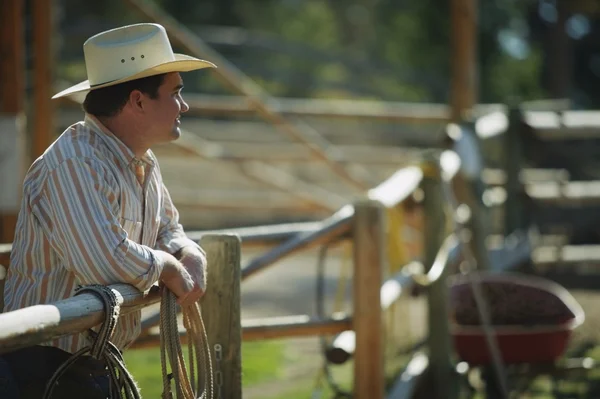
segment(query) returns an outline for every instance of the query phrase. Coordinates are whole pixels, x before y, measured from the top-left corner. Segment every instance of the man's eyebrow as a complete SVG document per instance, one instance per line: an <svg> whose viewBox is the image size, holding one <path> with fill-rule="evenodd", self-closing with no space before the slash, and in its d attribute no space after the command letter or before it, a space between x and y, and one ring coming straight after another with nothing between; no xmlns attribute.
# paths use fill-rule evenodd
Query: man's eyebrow
<svg viewBox="0 0 600 399"><path fill-rule="evenodd" d="M184 87L185 86L182 83L178 84L178 85L174 87L173 91L178 91L183 89Z"/></svg>

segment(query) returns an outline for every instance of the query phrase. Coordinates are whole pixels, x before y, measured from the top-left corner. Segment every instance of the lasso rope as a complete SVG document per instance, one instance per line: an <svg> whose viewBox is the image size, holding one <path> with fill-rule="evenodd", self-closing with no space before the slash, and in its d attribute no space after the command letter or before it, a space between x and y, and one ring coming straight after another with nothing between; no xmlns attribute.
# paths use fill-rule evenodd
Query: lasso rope
<svg viewBox="0 0 600 399"><path fill-rule="evenodd" d="M173 395L171 387L171 376L174 381L177 399L214 399L214 386L212 364L210 354L210 349L199 303L195 303L182 309L183 319L188 339L188 358L190 362L190 375L188 376L186 365L181 346L177 321L177 306L175 296L168 289L163 289L160 312L160 336L161 362L163 378L163 399L172 399ZM167 374L167 357L172 373Z"/></svg>
<svg viewBox="0 0 600 399"><path fill-rule="evenodd" d="M188 375L181 347L177 322L177 307L175 295L163 286L160 314L160 330L161 364L163 379L163 399L172 399L171 378L175 381L177 399L213 399L214 391L212 365L206 331L198 302L183 308L184 325L187 331L190 368L190 377ZM98 333L88 331L94 340L92 344L76 352L64 363L60 366L46 385L43 399L51 399L53 391L62 375L81 357L88 354L106 364L110 383L109 398L141 399L140 391L132 376L127 370L121 353L110 341L116 326L120 311L116 295L109 287L101 285L90 285L77 289L75 296L88 291L101 299L107 316ZM172 373L167 373L167 355Z"/></svg>

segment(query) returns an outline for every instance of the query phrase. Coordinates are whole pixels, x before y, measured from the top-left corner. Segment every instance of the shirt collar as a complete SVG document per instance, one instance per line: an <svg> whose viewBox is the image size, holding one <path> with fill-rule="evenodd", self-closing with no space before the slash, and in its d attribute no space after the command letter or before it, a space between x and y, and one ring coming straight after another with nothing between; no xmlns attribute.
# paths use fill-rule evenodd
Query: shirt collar
<svg viewBox="0 0 600 399"><path fill-rule="evenodd" d="M84 120L84 124L99 135L112 153L126 165L129 165L135 162L143 161L151 165L154 164L153 159L149 150L140 158L136 158L132 150L128 147L94 116L86 113Z"/></svg>

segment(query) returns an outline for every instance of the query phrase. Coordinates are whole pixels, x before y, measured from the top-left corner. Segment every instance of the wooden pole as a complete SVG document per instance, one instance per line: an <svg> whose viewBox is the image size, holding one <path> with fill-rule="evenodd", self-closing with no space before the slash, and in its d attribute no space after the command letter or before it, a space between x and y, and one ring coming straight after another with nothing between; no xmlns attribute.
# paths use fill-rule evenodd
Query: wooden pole
<svg viewBox="0 0 600 399"><path fill-rule="evenodd" d="M524 164L523 143L523 131L526 127L523 122L523 116L521 111L516 108L511 108L509 115L509 126L504 138L504 151L503 158L506 177L505 188L507 196L504 206L504 234L506 236L521 228L525 227L525 217L523 201L524 197L524 188L521 182L520 175Z"/></svg>
<svg viewBox="0 0 600 399"><path fill-rule="evenodd" d="M466 113L472 110L477 101L478 75L476 59L477 35L477 0L450 0L451 8L451 42L452 46L451 61L452 74L451 93L451 120L457 122L467 117Z"/></svg>
<svg viewBox="0 0 600 399"><path fill-rule="evenodd" d="M380 291L384 266L384 209L379 202L371 200L355 204L354 229L354 235L353 316L356 346L354 356L354 399L382 399L384 394L384 353L383 330Z"/></svg>
<svg viewBox="0 0 600 399"><path fill-rule="evenodd" d="M62 336L69 335L85 331L102 323L105 318L104 304L97 296L91 293L83 293L79 295L49 304L36 305L5 313L0 315L0 354L12 351L29 346L36 345ZM158 286L154 286L148 292L142 293L136 288L127 284L117 284L109 286L117 295L121 315L123 315L160 301L160 295Z"/></svg>
<svg viewBox="0 0 600 399"><path fill-rule="evenodd" d="M332 335L352 329L352 319L349 317L337 316L327 319L322 319L311 317L307 315L299 315L297 316L271 317L267 318L245 320L242 324L242 338L243 342L298 337L313 337L321 335ZM136 348L147 347L157 347L160 343L160 338L158 333L149 333L138 338L132 346ZM180 335L181 342L187 342L187 337L186 332L181 332Z"/></svg>
<svg viewBox="0 0 600 399"><path fill-rule="evenodd" d="M33 79L34 89L33 99L34 105L33 130L31 148L32 159L39 157L50 144L54 133L52 99L51 101L52 91L53 33L53 0L32 0L32 7L33 56L34 69Z"/></svg>
<svg viewBox="0 0 600 399"><path fill-rule="evenodd" d="M452 365L451 361L452 351L448 318L448 294L445 276L448 272L446 267L443 274L437 281L428 287L428 320L429 332L428 343L430 355L430 364L433 388L437 399L451 399L456 398L457 392L452 385ZM424 194L425 220L424 236L425 240L425 264L428 272L432 266L445 238L445 222L444 207L439 169L436 164L434 168L427 168L432 171L424 176L422 186Z"/></svg>
<svg viewBox="0 0 600 399"><path fill-rule="evenodd" d="M16 115L23 111L25 90L24 48L25 48L23 31L24 27L23 20L24 0L4 0L0 2L0 49L2 56L0 59L0 69L1 73L0 78L1 113Z"/></svg>
<svg viewBox="0 0 600 399"><path fill-rule="evenodd" d="M0 147L3 151L2 165L0 167L0 179L3 183L3 188L0 194L0 243L11 242L13 239L19 205L20 179L22 169L22 139L21 124L23 118L25 86L24 47L25 49L23 16L24 0L2 0L0 4L0 133Z"/></svg>
<svg viewBox="0 0 600 399"><path fill-rule="evenodd" d="M206 322L207 334L212 356L217 398L242 399L241 341L242 342L240 306L241 302L240 292L241 280L241 241L237 235L209 235L202 238L200 243L207 253L208 264L207 291L203 299L202 308Z"/></svg>

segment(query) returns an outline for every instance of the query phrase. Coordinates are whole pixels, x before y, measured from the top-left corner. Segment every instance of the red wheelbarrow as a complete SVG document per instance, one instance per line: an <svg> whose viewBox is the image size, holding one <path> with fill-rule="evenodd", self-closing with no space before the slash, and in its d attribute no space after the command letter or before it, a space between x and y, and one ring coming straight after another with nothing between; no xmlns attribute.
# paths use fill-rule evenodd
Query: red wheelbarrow
<svg viewBox="0 0 600 399"><path fill-rule="evenodd" d="M585 317L582 308L568 291L558 284L542 278L516 273L493 273L477 272L467 276L463 275L455 276L450 280L451 331L456 351L460 359L474 366L491 364L492 360L473 294L473 281L478 282L487 305L492 333L496 340L504 364L533 363L546 363L556 361L565 351L573 330L583 323Z"/></svg>

